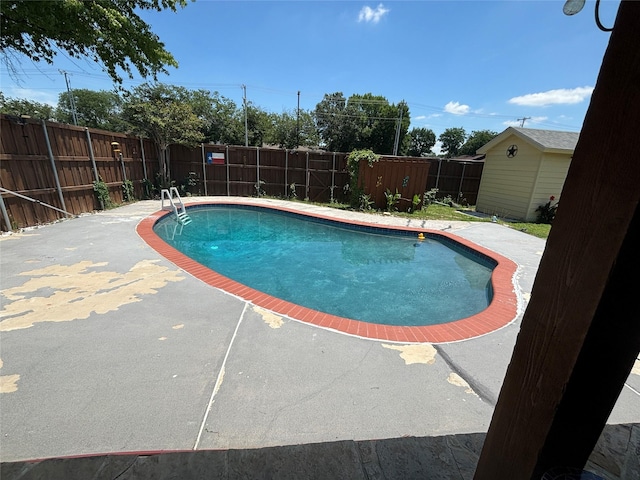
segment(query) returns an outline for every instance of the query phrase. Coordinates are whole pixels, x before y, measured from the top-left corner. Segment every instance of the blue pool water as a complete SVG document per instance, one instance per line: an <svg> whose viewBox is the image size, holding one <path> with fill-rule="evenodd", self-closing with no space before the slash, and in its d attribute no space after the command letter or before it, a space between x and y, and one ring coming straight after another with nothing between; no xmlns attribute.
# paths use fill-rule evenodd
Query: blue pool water
<svg viewBox="0 0 640 480"><path fill-rule="evenodd" d="M490 275L496 263L448 240L443 242L430 238L418 242L417 232L406 234L375 230L256 207L232 206L206 206L187 210L193 222L183 227L178 226L173 215L166 216L155 225L154 231L168 243L189 257L225 276L262 292L318 311L367 322L390 325L431 325L449 322L476 314L487 307L491 299Z"/></svg>

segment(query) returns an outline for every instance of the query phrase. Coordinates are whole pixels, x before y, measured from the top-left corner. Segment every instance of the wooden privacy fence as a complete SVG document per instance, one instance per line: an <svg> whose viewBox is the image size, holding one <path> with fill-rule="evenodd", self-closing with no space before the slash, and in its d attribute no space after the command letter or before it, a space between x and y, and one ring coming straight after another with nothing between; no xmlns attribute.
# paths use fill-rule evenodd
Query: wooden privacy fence
<svg viewBox="0 0 640 480"><path fill-rule="evenodd" d="M387 199L384 193L399 194L400 198L396 206L399 211L406 211L412 207L412 200L415 194L420 197L420 203L425 190L430 164L422 159L383 157L369 167L365 161L360 163L358 180L365 193L369 195L374 207L384 209L387 205Z"/></svg>
<svg viewBox="0 0 640 480"><path fill-rule="evenodd" d="M319 202L344 201L347 197L342 188L350 181L346 169L346 154L318 151L285 150L269 148L216 145L203 145L198 151L175 145L170 150L172 178L182 184L188 183L188 179L196 179L190 193L205 195L218 195L251 196L264 195L291 198L295 192L296 198Z"/></svg>
<svg viewBox="0 0 640 480"><path fill-rule="evenodd" d="M429 174L426 187L426 192L434 188L438 188L437 198L442 198L447 196L451 197L453 201L460 202L464 200L470 205L475 205L477 201L477 197L484 164L484 160L429 158L430 165Z"/></svg>
<svg viewBox="0 0 640 480"><path fill-rule="evenodd" d="M192 194L211 195L255 196L259 194L280 197L291 197L295 185L295 196L300 199L305 198L315 202L348 201L349 195L345 188L349 181L346 165L346 153L315 151L287 150L269 148L215 145L202 145L200 149L192 149L174 144L170 149L172 179L185 186L191 178L193 185L188 189ZM475 205L484 161L452 159L409 157L383 157L373 164L373 169L363 169L366 179L361 186L370 194L377 208L384 208L386 204L384 193L388 187L392 194L397 189L402 196L399 206L400 210L407 210L414 194L422 196L424 192L434 188L438 188L438 199L449 195L455 201L465 199L469 205Z"/></svg>
<svg viewBox="0 0 640 480"><path fill-rule="evenodd" d="M121 134L30 119L3 115L0 121L0 172L2 227L5 231L54 221L66 215L43 205L47 204L74 215L92 211L101 208L94 191L94 181L101 180L106 183L111 200L115 203L123 203L123 180L132 180L137 198L142 197L142 180L146 175L153 176L158 169L157 150L151 141ZM118 142L122 156L115 154L112 142ZM35 200L30 201L7 192L5 189Z"/></svg>
<svg viewBox="0 0 640 480"><path fill-rule="evenodd" d="M102 208L94 190L94 181L101 180L107 185L111 202L117 204L124 203L123 181L132 181L135 198L145 198L145 180L155 180L160 169L157 148L152 141L124 134L31 119L2 115L0 122L0 227L5 231L51 222L64 217L66 212L76 215ZM350 194L344 189L349 182L345 153L217 145L206 144L194 149L176 145L170 147L168 153L171 177L184 193L204 195L269 196L304 199L317 202L347 202ZM456 200L460 191L470 204L475 204L483 163L432 158L382 157L367 174L368 192L375 192L374 200L378 208L386 207L385 190L398 191L405 199L397 206L405 211L414 193L419 195L432 188L439 188L438 197L449 195ZM120 153L114 152L114 141ZM46 208L45 203L57 209Z"/></svg>

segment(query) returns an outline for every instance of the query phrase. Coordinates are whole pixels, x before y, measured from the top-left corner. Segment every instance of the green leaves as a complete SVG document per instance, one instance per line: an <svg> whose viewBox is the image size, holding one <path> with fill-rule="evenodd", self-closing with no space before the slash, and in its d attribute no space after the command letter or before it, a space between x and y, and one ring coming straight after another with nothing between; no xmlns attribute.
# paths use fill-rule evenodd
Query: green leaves
<svg viewBox="0 0 640 480"><path fill-rule="evenodd" d="M161 84L143 84L133 89L133 91L125 95L125 104L123 110L123 116L134 128L136 134L146 136L157 142L162 151L171 144L179 144L187 146L195 146L203 140L202 129L204 121L195 114L191 104L189 91L183 87L179 87Z"/></svg>
<svg viewBox="0 0 640 480"><path fill-rule="evenodd" d="M122 99L117 93L110 91L94 91L86 89L74 89L69 92L64 92L59 95L58 106L56 114L58 121L71 124L73 121L73 117L70 99L70 93L73 97L78 125L83 126L117 132L126 132L128 128L127 124L121 119Z"/></svg>
<svg viewBox="0 0 640 480"><path fill-rule="evenodd" d="M473 131L461 148L459 152L460 155L475 155L477 150L498 135L498 132L493 131L489 130L481 130L479 131Z"/></svg>
<svg viewBox="0 0 640 480"><path fill-rule="evenodd" d="M0 91L0 112L2 113L19 117L23 115L26 115L34 118L48 120L56 120L56 115L55 108L50 105L24 99L14 99L9 97L5 97Z"/></svg>
<svg viewBox="0 0 640 480"><path fill-rule="evenodd" d="M346 152L356 149L370 149L381 154L393 154L396 136L399 135L398 142L402 145L410 123L409 109L405 102L401 102L397 105L390 104L385 97L373 95L369 93L362 95L352 95L347 102L341 91L331 94L325 94L323 100L316 105L315 114L316 122L321 139L328 150ZM401 126L398 131L398 122Z"/></svg>
<svg viewBox="0 0 640 480"><path fill-rule="evenodd" d="M466 133L464 128L448 128L437 138L442 144L441 148L447 158L450 158L458 155L461 147L464 143L466 139Z"/></svg>
<svg viewBox="0 0 640 480"><path fill-rule="evenodd" d="M11 55L17 53L23 54L35 62L43 61L51 64L58 48L74 58L86 56L102 64L111 78L118 83L122 83L122 72L132 79L134 68L141 76L156 79L158 73L167 73L166 66L178 67L178 63L144 21L137 15L136 10L159 10L168 9L174 11L187 5L187 0L95 0L91 1L69 0L45 1L3 0L0 4L0 50L5 54L11 71L16 69L11 62Z"/></svg>
<svg viewBox="0 0 640 480"><path fill-rule="evenodd" d="M435 145L436 141L435 133L431 129L421 128L414 128L408 133L409 139L409 145L406 154L409 156L420 157L432 154L431 148Z"/></svg>

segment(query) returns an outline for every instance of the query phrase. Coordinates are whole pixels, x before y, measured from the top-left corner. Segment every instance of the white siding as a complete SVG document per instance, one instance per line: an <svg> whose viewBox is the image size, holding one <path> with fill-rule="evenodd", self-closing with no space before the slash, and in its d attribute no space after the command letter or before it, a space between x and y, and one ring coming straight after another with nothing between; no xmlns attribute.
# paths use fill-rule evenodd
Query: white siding
<svg viewBox="0 0 640 480"><path fill-rule="evenodd" d="M552 195L556 198L553 203L559 201L564 182L566 178L570 163L571 156L567 155L546 153L542 160L542 167L537 181L531 197L531 204L526 217L527 221L535 221L538 217L536 210L539 206L547 203Z"/></svg>
<svg viewBox="0 0 640 480"><path fill-rule="evenodd" d="M478 194L476 210L482 212L505 218L524 219L527 215L531 201L532 190L537 176L540 163L541 152L516 136L510 136L487 152ZM508 147L515 143L518 147L518 154L512 158L507 157L506 152Z"/></svg>

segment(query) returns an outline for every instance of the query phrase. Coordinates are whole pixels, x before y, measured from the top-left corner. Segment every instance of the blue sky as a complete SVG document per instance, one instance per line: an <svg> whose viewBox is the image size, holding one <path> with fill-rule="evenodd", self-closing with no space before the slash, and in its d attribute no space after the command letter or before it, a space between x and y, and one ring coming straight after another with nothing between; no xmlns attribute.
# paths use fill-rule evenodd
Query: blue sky
<svg viewBox="0 0 640 480"><path fill-rule="evenodd" d="M143 17L181 65L159 78L161 82L217 92L242 106L242 84L246 85L247 99L269 112L295 111L300 90L300 108L313 109L325 93L342 92L346 95L371 93L385 97L392 103L407 101L411 116L411 127L427 127L438 135L448 127L462 127L468 132L486 129L500 132L526 116L525 127L572 131L580 131L610 35L599 30L594 21L594 0L588 0L583 12L570 17L562 14L563 0L459 1L235 1L199 0L176 12L141 12ZM106 91L114 86L98 65L86 60L72 60L61 54L51 66L23 61L19 84L8 76L3 64L0 73L0 87L5 95L56 104L58 95L67 88L60 69L68 71L71 87ZM612 26L620 1L602 0L600 16L605 26ZM124 81L125 89L144 82L138 78Z"/></svg>

